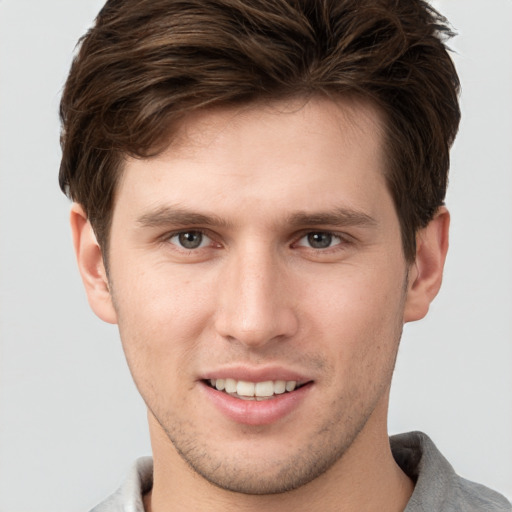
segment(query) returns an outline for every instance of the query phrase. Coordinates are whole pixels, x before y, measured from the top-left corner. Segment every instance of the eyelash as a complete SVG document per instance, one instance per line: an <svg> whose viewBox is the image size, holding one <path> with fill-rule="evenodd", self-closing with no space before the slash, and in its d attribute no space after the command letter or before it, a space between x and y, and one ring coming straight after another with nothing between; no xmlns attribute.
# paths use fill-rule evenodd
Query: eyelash
<svg viewBox="0 0 512 512"><path fill-rule="evenodd" d="M167 234L165 237L164 241L178 247L182 250L191 252L199 249L203 249L205 247L189 248L178 245L178 243L174 244L171 240L176 237L179 237L180 235L193 234L199 234L202 238L206 237L213 242L213 238L207 234L204 230L198 229L190 229L186 230L182 230ZM201 240L201 244L205 241Z"/></svg>
<svg viewBox="0 0 512 512"><path fill-rule="evenodd" d="M337 249L338 246L343 246L349 243L348 236L339 233L323 230L311 230L301 234L297 241L292 245L297 245L303 247L316 251L324 253L330 252ZM319 235L326 236L330 238L330 242L334 241L331 239L337 239L339 243L336 243L327 247L320 248L303 245L299 243L304 239L315 235ZM307 241L311 244L311 240Z"/></svg>
<svg viewBox="0 0 512 512"><path fill-rule="evenodd" d="M295 237L295 241L289 246L294 247L302 247L318 253L328 253L339 250L354 242L345 234L324 230L308 230L300 233ZM204 242L203 238L200 242L200 246L188 248L178 243L172 243L172 239L181 235L192 234L200 235L202 238L207 237L211 242L215 243L214 238L208 234L209 233L202 229L190 229L171 232L164 237L163 241L177 247L181 250L191 253L208 247L200 247ZM317 248L300 243L303 239L315 235L319 235L326 236L330 238L329 242L331 243L333 238L338 240L338 243L321 248ZM221 244L217 242L217 246L220 248Z"/></svg>

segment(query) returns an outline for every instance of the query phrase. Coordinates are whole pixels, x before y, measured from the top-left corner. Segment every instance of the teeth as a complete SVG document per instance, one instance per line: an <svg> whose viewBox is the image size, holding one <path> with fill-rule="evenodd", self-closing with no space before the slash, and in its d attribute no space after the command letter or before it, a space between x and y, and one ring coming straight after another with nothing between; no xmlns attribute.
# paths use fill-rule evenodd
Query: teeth
<svg viewBox="0 0 512 512"><path fill-rule="evenodd" d="M255 384L250 382L242 381L238 381L237 385L236 386L236 393L241 396L246 396L250 397L254 396L255 390Z"/></svg>
<svg viewBox="0 0 512 512"><path fill-rule="evenodd" d="M228 379L230 378L226 379L225 380L225 391L228 393L236 393L237 387L237 382L233 379Z"/></svg>
<svg viewBox="0 0 512 512"><path fill-rule="evenodd" d="M285 392L286 390L286 381L275 381L274 384L274 393L277 394L281 394Z"/></svg>
<svg viewBox="0 0 512 512"><path fill-rule="evenodd" d="M224 391L229 394L236 395L242 398L250 398L254 397L261 398L266 398L287 392L294 391L297 387L297 381L282 381L284 380L256 382L257 383L227 378L228 379L210 379L210 385L220 391Z"/></svg>
<svg viewBox="0 0 512 512"><path fill-rule="evenodd" d="M290 392L294 390L296 387L296 381L289 381L287 382L286 383L286 391Z"/></svg>
<svg viewBox="0 0 512 512"><path fill-rule="evenodd" d="M268 397L273 395L274 393L274 383L271 381L266 381L264 382L260 382L256 383L255 388L255 396L260 397Z"/></svg>

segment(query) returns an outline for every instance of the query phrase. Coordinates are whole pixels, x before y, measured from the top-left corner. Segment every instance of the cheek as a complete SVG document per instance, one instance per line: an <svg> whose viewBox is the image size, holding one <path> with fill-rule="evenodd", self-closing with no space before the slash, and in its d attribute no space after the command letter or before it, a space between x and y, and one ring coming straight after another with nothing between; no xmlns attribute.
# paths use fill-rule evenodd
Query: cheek
<svg viewBox="0 0 512 512"><path fill-rule="evenodd" d="M315 311L318 318L322 320L323 324L334 331L339 330L353 330L357 332L366 332L374 328L384 328L388 323L397 324L397 315L404 307L404 274L397 272L392 273L388 270L363 271L355 269L348 271L343 269L337 274L328 275L323 279L316 279L304 287L303 292L304 301L308 302L310 310Z"/></svg>
<svg viewBox="0 0 512 512"><path fill-rule="evenodd" d="M184 329L189 330L199 323L202 313L209 304L207 281L200 273L190 268L183 270L168 264L149 261L139 265L132 265L129 272L119 272L119 286L114 278L114 301L121 318L133 324L135 320L144 325L144 330L152 330L152 334L174 330Z"/></svg>
<svg viewBox="0 0 512 512"><path fill-rule="evenodd" d="M190 368L190 363L197 348L198 343L209 317L208 308L211 301L197 282L175 275L160 273L154 275L132 272L130 276L118 281L119 287L113 280L113 290L114 302L118 317L119 329L124 351L131 370L138 385L142 379L155 381L151 385L165 385L166 381L170 387L179 376L183 369Z"/></svg>
<svg viewBox="0 0 512 512"><path fill-rule="evenodd" d="M309 318L308 323L312 331L309 335L324 341L331 359L339 364L339 372L345 374L364 371L371 367L375 372L379 368L388 367L395 357L401 333L404 302L404 275L398 273L393 277L393 273L375 273L353 272L351 276L346 273L343 278L326 280L322 288L317 287L315 293L309 293L309 311L314 313L302 312ZM392 277L381 278L391 274ZM320 331L322 336L316 337Z"/></svg>

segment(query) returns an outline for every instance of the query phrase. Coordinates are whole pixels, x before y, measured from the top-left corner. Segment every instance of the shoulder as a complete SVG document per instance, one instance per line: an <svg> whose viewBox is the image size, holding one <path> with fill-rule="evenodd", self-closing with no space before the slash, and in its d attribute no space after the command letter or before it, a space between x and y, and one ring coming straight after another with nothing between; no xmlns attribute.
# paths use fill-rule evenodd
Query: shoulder
<svg viewBox="0 0 512 512"><path fill-rule="evenodd" d="M457 495L460 503L466 503L473 508L468 508L468 511L511 512L512 510L512 505L504 496L480 484L458 477L458 482Z"/></svg>
<svg viewBox="0 0 512 512"><path fill-rule="evenodd" d="M451 512L458 512L462 510L466 512L512 512L512 506L504 496L484 486L465 479L456 474L453 468L428 436L420 432L412 432L390 437L391 447L395 460L402 469L415 483L415 489L405 512L432 512L436 511Z"/></svg>
<svg viewBox="0 0 512 512"><path fill-rule="evenodd" d="M122 485L110 496L91 510L90 512L144 512L143 499L143 495L151 489L153 481L153 462L151 457L142 457L135 461Z"/></svg>

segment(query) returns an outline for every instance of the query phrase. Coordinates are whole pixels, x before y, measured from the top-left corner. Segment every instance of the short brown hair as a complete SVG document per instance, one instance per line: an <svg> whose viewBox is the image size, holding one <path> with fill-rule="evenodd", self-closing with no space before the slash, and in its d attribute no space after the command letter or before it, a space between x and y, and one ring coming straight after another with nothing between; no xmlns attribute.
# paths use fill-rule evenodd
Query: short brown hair
<svg viewBox="0 0 512 512"><path fill-rule="evenodd" d="M371 100L384 115L386 123L387 184L392 195L401 225L404 254L409 261L414 260L416 231L427 224L444 201L449 164L449 150L457 131L460 115L458 100L459 81L454 66L445 46L445 40L453 35L445 19L423 0L109 0L96 18L95 24L82 39L65 86L60 108L62 127L61 143L63 152L59 180L62 190L84 207L104 251L107 245L115 191L125 156L148 157L164 149L180 119L192 111L206 107L314 95L355 95Z"/></svg>

